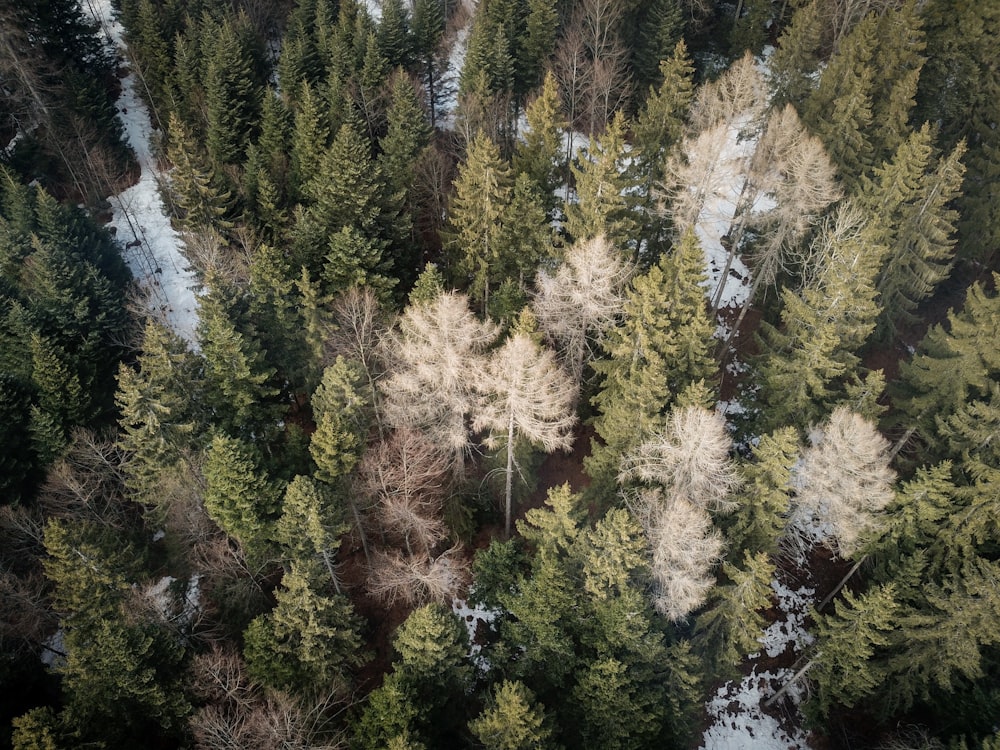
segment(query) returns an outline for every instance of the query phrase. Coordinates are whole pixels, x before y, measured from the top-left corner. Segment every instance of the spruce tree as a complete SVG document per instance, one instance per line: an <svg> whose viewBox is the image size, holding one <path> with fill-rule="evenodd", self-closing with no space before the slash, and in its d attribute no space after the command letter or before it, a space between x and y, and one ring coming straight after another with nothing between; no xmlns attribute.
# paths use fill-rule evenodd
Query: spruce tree
<svg viewBox="0 0 1000 750"><path fill-rule="evenodd" d="M248 557L261 561L271 554L271 546L274 535L273 524L279 505L281 490L261 469L259 461L250 449L239 440L223 435L216 435L207 449L203 471L206 485L204 499L205 510L226 534L240 543Z"/></svg>
<svg viewBox="0 0 1000 750"><path fill-rule="evenodd" d="M813 75L819 66L819 55L822 28L820 16L819 0L813 0L796 8L789 23L781 33L776 50L770 60L769 84L772 91L772 105L777 108L789 103L800 109L814 86Z"/></svg>
<svg viewBox="0 0 1000 750"><path fill-rule="evenodd" d="M323 563L327 574L337 593L341 593L336 561L341 536L350 527L345 523L343 509L331 490L306 476L298 475L287 485L282 505L282 513L275 526L276 540L284 547L288 556L304 568L318 560Z"/></svg>
<svg viewBox="0 0 1000 750"><path fill-rule="evenodd" d="M891 161L874 171L873 179L864 181L859 203L869 212L881 242L890 251L876 281L883 309L878 321L878 333L884 339L904 325L916 322L915 311L918 304L932 294L937 285L948 276L953 261L955 212L951 205L959 193L964 170L960 160L964 152L964 144L960 144L946 157L935 160L932 149L933 131L927 123L902 143Z"/></svg>
<svg viewBox="0 0 1000 750"><path fill-rule="evenodd" d="M322 695L343 694L350 686L348 670L363 663L364 658L358 633L360 622L349 600L341 594L326 595L321 589L323 579L307 564L293 562L275 595L277 601L274 610L253 620L244 633L246 657L250 674L261 683L275 688Z"/></svg>
<svg viewBox="0 0 1000 750"><path fill-rule="evenodd" d="M520 682L504 680L494 690L487 705L477 717L469 722L469 729L488 750L526 750L552 747L552 730L546 721L544 707L536 703L533 693Z"/></svg>
<svg viewBox="0 0 1000 750"><path fill-rule="evenodd" d="M513 160L514 172L527 174L536 188L550 220L553 216L557 203L556 191L563 177L562 131L566 126L556 80L549 71L545 76L541 90L536 98L528 104L525 110L527 129L517 144Z"/></svg>
<svg viewBox="0 0 1000 750"><path fill-rule="evenodd" d="M209 157L216 166L242 163L248 141L260 115L262 87L258 82L251 52L246 46L247 32L238 27L249 21L245 16L235 20L227 19L217 27L208 25L205 32L211 35L210 52L207 58L204 82L207 116L205 142Z"/></svg>

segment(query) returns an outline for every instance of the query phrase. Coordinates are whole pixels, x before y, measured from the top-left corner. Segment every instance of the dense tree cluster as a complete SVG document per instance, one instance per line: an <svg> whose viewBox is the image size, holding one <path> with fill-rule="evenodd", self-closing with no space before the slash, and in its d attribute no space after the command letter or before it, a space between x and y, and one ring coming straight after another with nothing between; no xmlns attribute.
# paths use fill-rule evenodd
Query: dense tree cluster
<svg viewBox="0 0 1000 750"><path fill-rule="evenodd" d="M105 199L128 181L129 159L114 112L117 62L77 1L0 4L0 684L24 687L0 708L0 742L13 748L649 748L697 746L704 701L755 651L776 600L771 583L779 567L843 579L807 617L812 639L789 682L810 681L804 720L831 747L889 747L901 725L920 722L921 747L994 748L1000 699L1000 354L1000 160L1000 14L995 3L900 0L657 0L303 1L285 3L208 0L119 0L130 65L153 116L167 204L201 288L194 345L144 308L115 240L101 227ZM472 633L453 611L458 599L491 613ZM871 735L857 739L842 730L859 718Z"/></svg>

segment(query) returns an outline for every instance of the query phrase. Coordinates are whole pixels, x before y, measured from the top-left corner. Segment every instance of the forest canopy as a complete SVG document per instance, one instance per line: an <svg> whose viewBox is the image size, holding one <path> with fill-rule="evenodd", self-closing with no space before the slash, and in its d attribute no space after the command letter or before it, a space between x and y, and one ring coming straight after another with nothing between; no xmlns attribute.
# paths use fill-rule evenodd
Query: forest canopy
<svg viewBox="0 0 1000 750"><path fill-rule="evenodd" d="M1000 354L1000 126L999 7L942 0L305 0L270 3L244 0L0 1L0 691L0 744L14 750L108 748L629 748L818 747L997 748L1000 707Z"/></svg>

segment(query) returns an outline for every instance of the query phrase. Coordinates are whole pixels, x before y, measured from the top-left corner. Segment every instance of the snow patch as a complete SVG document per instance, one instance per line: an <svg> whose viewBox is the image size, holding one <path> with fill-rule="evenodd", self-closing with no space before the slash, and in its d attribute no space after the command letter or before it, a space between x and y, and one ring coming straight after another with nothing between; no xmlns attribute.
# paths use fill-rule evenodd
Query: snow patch
<svg viewBox="0 0 1000 750"><path fill-rule="evenodd" d="M122 91L117 104L117 115L125 129L127 141L134 153L141 169L139 182L118 195L109 197L113 214L108 226L113 227L117 238L124 247L123 257L147 297L148 310L197 350L198 301L196 295L199 284L182 251L182 240L172 226L159 188L163 175L157 166L152 147L153 125L148 109L138 94L139 81L133 72L121 80ZM115 18L110 0L97 0L87 5L108 41L120 49L124 48L123 37L124 29Z"/></svg>
<svg viewBox="0 0 1000 750"><path fill-rule="evenodd" d="M468 25L457 30L449 55L447 66L441 77L440 84L445 91L440 103L438 122L444 130L455 130L458 105L458 83L465 61L468 45L468 38L471 31L472 17L470 16Z"/></svg>
<svg viewBox="0 0 1000 750"><path fill-rule="evenodd" d="M479 624L484 623L488 628L502 614L502 610L495 610L480 606L473 606L465 600L456 598L452 602L452 611L461 619L467 630L469 645L469 652L467 656L480 671L485 673L489 669L490 665L482 654L482 645L475 642Z"/></svg>
<svg viewBox="0 0 1000 750"><path fill-rule="evenodd" d="M800 651L815 641L814 636L806 631L804 622L810 606L814 600L815 588L803 587L793 590L777 579L772 579L771 584L779 603L778 607L784 615L784 619L779 619L769 626L759 640L768 656L775 657L783 653L790 644L795 651Z"/></svg>
<svg viewBox="0 0 1000 750"><path fill-rule="evenodd" d="M58 628L55 633L44 640L40 658L41 662L49 668L53 670L57 670L66 662L66 647L64 641L64 629Z"/></svg>
<svg viewBox="0 0 1000 750"><path fill-rule="evenodd" d="M785 728L772 716L763 711L762 702L780 688L790 675L789 670L782 669L774 673L768 672L757 674L755 668L749 676L745 677L738 683L730 682L720 688L706 707L712 723L704 734L701 750L745 750L752 747L758 750L809 750L806 735L801 730ZM800 698L796 693L792 700Z"/></svg>

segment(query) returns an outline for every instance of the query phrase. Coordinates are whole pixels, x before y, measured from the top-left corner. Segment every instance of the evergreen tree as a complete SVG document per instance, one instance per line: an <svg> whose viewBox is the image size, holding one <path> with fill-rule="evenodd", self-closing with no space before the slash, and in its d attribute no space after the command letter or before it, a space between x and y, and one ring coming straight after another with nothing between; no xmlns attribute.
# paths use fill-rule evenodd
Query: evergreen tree
<svg viewBox="0 0 1000 750"><path fill-rule="evenodd" d="M960 161L965 147L961 144L946 157L935 161L932 150L933 131L927 123L901 144L892 161L875 170L873 179L864 181L859 203L867 209L876 225L880 243L888 247L889 253L876 281L883 309L878 322L878 331L884 339L900 326L916 322L914 312L919 302L929 296L951 269L954 244L953 229L957 214L950 206L958 195L964 170Z"/></svg>
<svg viewBox="0 0 1000 750"><path fill-rule="evenodd" d="M579 163L570 165L575 180L577 201L565 205L566 224L565 231L576 240L588 240L604 234L612 244L622 249L639 250L635 246L637 221L633 213L628 195L631 185L622 165L626 153L624 116L619 112L598 142L592 140L589 151L581 155Z"/></svg>
<svg viewBox="0 0 1000 750"><path fill-rule="evenodd" d="M823 142L832 161L847 186L852 187L877 162L870 130L873 120L873 52L876 45L877 17L871 15L860 21L833 56L821 75L818 87L811 93L803 105L802 116L805 123Z"/></svg>
<svg viewBox="0 0 1000 750"><path fill-rule="evenodd" d="M464 274L471 278L472 297L486 307L493 280L497 282L505 276L505 266L509 266L511 261L505 254L506 249L502 240L513 186L509 165L501 159L499 148L481 131L471 143L454 185L455 189L449 212L450 233L449 244L458 259L458 266ZM519 221L520 217L508 217Z"/></svg>
<svg viewBox="0 0 1000 750"><path fill-rule="evenodd" d="M237 439L216 434L207 450L203 472L206 484L204 498L205 510L226 534L240 543L248 557L260 559L270 554L270 545L273 538L273 520L279 507L280 489L260 468L259 462L247 446Z"/></svg>
<svg viewBox="0 0 1000 750"><path fill-rule="evenodd" d="M252 621L244 634L248 667L251 675L262 683L276 688L323 695L342 694L349 686L348 669L364 662L358 630L360 623L349 600L340 594L326 596L321 591L317 577L308 564L293 562L275 595L277 602L273 611Z"/></svg>
<svg viewBox="0 0 1000 750"><path fill-rule="evenodd" d="M563 172L562 131L567 125L564 119L556 79L549 71L545 76L541 90L537 97L526 106L525 113L527 127L516 147L513 162L514 172L523 173L530 177L544 206L548 217L552 220L557 203L555 192L562 180Z"/></svg>
<svg viewBox="0 0 1000 750"><path fill-rule="evenodd" d="M604 445L595 443L585 464L591 477L608 479L617 474L621 456L652 430L673 399L690 384L711 376L717 367L708 353L712 334L703 293L703 254L693 233L687 233L671 255L663 255L658 263L644 275L635 278L624 307L622 325L609 331L601 345L610 358L596 361L593 368L604 377L602 390L593 398L593 404L602 410L593 422Z"/></svg>
<svg viewBox="0 0 1000 750"><path fill-rule="evenodd" d="M118 444L128 455L125 466L127 483L142 503L155 501L155 490L162 475L178 467L183 449L189 444L195 427L192 400L194 385L195 359L182 340L163 326L150 321L146 325L137 371L123 364L119 368L116 402L120 411Z"/></svg>
<svg viewBox="0 0 1000 750"><path fill-rule="evenodd" d="M409 68L413 61L414 51L414 41L411 34L409 13L402 0L388 0L381 6L382 13L378 28L378 37L379 47L390 68L402 67Z"/></svg>
<svg viewBox="0 0 1000 750"><path fill-rule="evenodd" d="M443 66L439 58L439 47L445 28L445 11L443 0L415 0L413 4L412 27L417 64L427 91L430 110L431 128L437 125L437 105L442 94L440 78Z"/></svg>
<svg viewBox="0 0 1000 750"><path fill-rule="evenodd" d="M865 342L873 330L879 311L874 283L886 251L869 232L859 227L860 217L855 209L842 207L836 216L825 225L813 243L816 253L822 253L818 266L822 271L797 294L786 288L782 290L781 329L763 323L761 330L761 354L758 363L761 401L768 407L763 415L765 424L773 428L790 424L803 428L823 415L841 397L845 377L853 373L859 360L855 353Z"/></svg>
<svg viewBox="0 0 1000 750"><path fill-rule="evenodd" d="M211 292L200 299L199 336L204 364L204 390L206 405L212 411L216 423L231 434L244 436L255 441L264 441L275 431L276 407L270 400L278 394L278 389L270 385L275 371L266 367L264 353L258 341L238 330L225 299L221 281L210 278L207 282Z"/></svg>
<svg viewBox="0 0 1000 750"><path fill-rule="evenodd" d="M878 648L889 644L892 633L898 626L899 607L893 586L889 584L869 591L857 597L845 591L842 600L836 603L834 614L820 617L817 628L818 652L812 663L810 673L817 687L817 711L825 716L835 704L851 706L872 693L886 677L883 665L872 658Z"/></svg>
<svg viewBox="0 0 1000 750"><path fill-rule="evenodd" d="M182 227L193 232L214 230L219 231L229 228L231 224L225 219L229 206L230 192L218 186L214 171L199 153L194 137L181 121L171 112L167 155L174 167L170 182L170 187L173 206L179 211L178 219Z"/></svg>
<svg viewBox="0 0 1000 750"><path fill-rule="evenodd" d="M728 677L749 653L759 650L759 637L766 623L761 612L770 606L772 593L770 582L775 570L766 551L754 555L745 550L741 568L724 561L722 570L728 582L716 587L711 594L707 609L695 620L695 641L707 655L711 673L722 678Z"/></svg>
<svg viewBox="0 0 1000 750"><path fill-rule="evenodd" d="M962 311L949 311L947 327L939 324L930 329L912 359L901 366L901 382L897 389L896 402L923 439L931 456L940 456L938 422L945 421L967 402L985 398L1000 369L1000 362L993 347L983 347L982 342L1000 334L1000 299L979 283L970 286Z"/></svg>
<svg viewBox="0 0 1000 750"><path fill-rule="evenodd" d="M778 550L778 540L784 527L784 519L788 512L792 485L792 471L798 460L798 435L794 428L786 427L762 436L753 450L753 460L742 465L741 472L744 478L743 491L738 499L732 526L728 528L726 534L733 550L743 549L746 554L760 549L774 555Z"/></svg>
<svg viewBox="0 0 1000 750"><path fill-rule="evenodd" d="M693 97L694 68L684 41L680 40L673 49L670 57L664 57L659 64L659 74L661 81L657 88L650 87L648 96L633 128L634 139L639 151L639 168L648 189L664 179L664 160L683 135L686 116Z"/></svg>
<svg viewBox="0 0 1000 750"><path fill-rule="evenodd" d="M476 718L469 722L469 728L472 732L488 750L519 750L540 749L552 746L552 730L547 724L543 706L537 705L531 691L518 681L511 682L504 679L495 689L488 704Z"/></svg>
<svg viewBox="0 0 1000 750"><path fill-rule="evenodd" d="M277 541L284 546L290 558L304 569L311 563L317 560L322 562L331 581L339 594L340 590L339 576L336 567L336 558L341 536L349 527L344 521L344 513L330 490L308 477L299 475L286 487L282 508L282 513L275 527Z"/></svg>
<svg viewBox="0 0 1000 750"><path fill-rule="evenodd" d="M245 45L249 34L238 26L248 22L245 16L235 20L226 19L217 27L207 24L205 32L211 36L210 53L206 58L205 89L207 124L205 142L209 157L216 166L243 163L246 147L260 115L262 88L257 80L252 53Z"/></svg>
<svg viewBox="0 0 1000 750"><path fill-rule="evenodd" d="M789 23L781 33L776 50L770 59L769 85L772 91L772 105L779 108L789 103L801 111L803 105L813 88L813 77L819 66L822 26L818 0L813 0L796 8Z"/></svg>
<svg viewBox="0 0 1000 750"><path fill-rule="evenodd" d="M290 141L290 174L292 195L299 195L304 191L306 186L316 179L320 169L320 157L326 151L330 137L328 122L321 111L322 103L315 90L308 82L304 82L298 90L295 102L293 130Z"/></svg>
<svg viewBox="0 0 1000 750"><path fill-rule="evenodd" d="M391 77L386 132L379 142L380 152L378 162L385 176L390 194L406 196L406 202L412 214L414 203L414 190L419 162L429 144L430 132L418 91L411 80L400 68Z"/></svg>
<svg viewBox="0 0 1000 750"><path fill-rule="evenodd" d="M647 90L652 91L663 81L663 63L669 59L672 53L677 54L676 45L681 42L684 28L684 5L676 0L656 0L650 3L639 4L635 9L632 24L637 31L623 30L623 39L635 39L632 51L632 68L634 72L636 91L641 97Z"/></svg>

